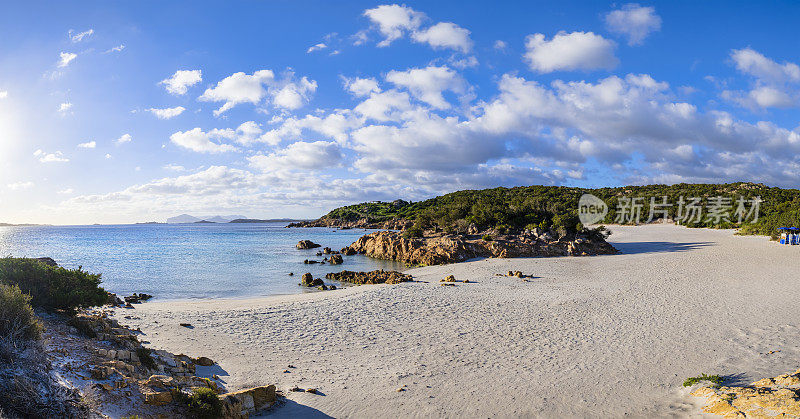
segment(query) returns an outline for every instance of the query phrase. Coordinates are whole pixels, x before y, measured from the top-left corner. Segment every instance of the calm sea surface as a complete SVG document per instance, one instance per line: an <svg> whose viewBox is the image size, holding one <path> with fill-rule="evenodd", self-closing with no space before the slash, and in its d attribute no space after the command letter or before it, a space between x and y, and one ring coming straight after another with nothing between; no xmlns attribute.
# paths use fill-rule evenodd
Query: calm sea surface
<svg viewBox="0 0 800 419"><path fill-rule="evenodd" d="M324 277L325 273L346 270L403 269L401 264L368 258L362 255L345 256L343 265L304 265L303 259L322 260L315 253L322 249L298 250L294 246L300 239L308 239L337 251L368 232L361 230L337 230L325 228L284 228L286 223L264 223L260 224L188 224L0 227L0 255L20 257L52 257L62 266L72 268L80 267L94 273L101 273L105 289L121 295L142 292L154 295L158 299L247 297L308 292L298 285L301 273L310 272L316 277Z"/></svg>

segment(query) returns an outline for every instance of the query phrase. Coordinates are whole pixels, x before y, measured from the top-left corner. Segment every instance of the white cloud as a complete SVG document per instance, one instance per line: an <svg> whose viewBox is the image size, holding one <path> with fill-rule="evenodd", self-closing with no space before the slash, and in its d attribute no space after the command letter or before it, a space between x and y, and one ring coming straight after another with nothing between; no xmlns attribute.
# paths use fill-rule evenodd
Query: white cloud
<svg viewBox="0 0 800 419"><path fill-rule="evenodd" d="M20 190L29 189L35 186L34 182L28 181L20 181L22 182L18 182L7 184L8 189L13 190Z"/></svg>
<svg viewBox="0 0 800 419"><path fill-rule="evenodd" d="M620 9L612 11L605 15L605 23L609 31L627 36L629 45L641 45L646 37L652 32L660 30L662 21L660 17L656 14L654 7L644 7L637 4L626 4Z"/></svg>
<svg viewBox="0 0 800 419"><path fill-rule="evenodd" d="M176 95L182 95L188 92L188 88L202 81L202 74L201 70L178 70L169 78L162 80L159 84L165 85L165 89L171 94Z"/></svg>
<svg viewBox="0 0 800 419"><path fill-rule="evenodd" d="M120 52L125 48L125 46L124 44L120 44L120 45L113 47L105 51L105 53Z"/></svg>
<svg viewBox="0 0 800 419"><path fill-rule="evenodd" d="M285 148L269 155L255 155L248 158L251 166L265 172L274 171L283 171L296 168L312 170L318 170L329 167L338 165L342 159L342 155L339 146L335 143L323 141L309 142L300 141L291 144Z"/></svg>
<svg viewBox="0 0 800 419"><path fill-rule="evenodd" d="M742 106L753 110L771 108L787 108L797 106L800 102L800 98L795 84L800 82L800 66L789 62L779 63L750 48L746 48L738 50L732 50L730 55L733 63L740 72L754 78L750 91L730 90L721 91L721 97Z"/></svg>
<svg viewBox="0 0 800 419"><path fill-rule="evenodd" d="M609 69L616 67L619 61L614 55L615 43L591 32L559 32L550 41L545 40L545 35L539 33L526 37L526 52L524 56L531 69L540 73L548 73L561 70L584 70Z"/></svg>
<svg viewBox="0 0 800 419"><path fill-rule="evenodd" d="M199 99L202 101L225 102L222 107L215 111L216 116L232 108L237 104L246 103L258 104L267 94L267 90L263 84L274 82L274 73L270 70L259 70L250 75L243 72L238 72L233 74L218 82L216 86L212 88L208 88Z"/></svg>
<svg viewBox="0 0 800 419"><path fill-rule="evenodd" d="M745 48L731 51L731 58L734 62L737 69L743 73L747 74L768 82L777 83L796 82L800 81L800 68L797 64L785 62L780 64L766 57L762 54L750 48Z"/></svg>
<svg viewBox="0 0 800 419"><path fill-rule="evenodd" d="M384 47L389 46L393 41L402 37L406 32L413 31L419 28L425 18L425 14L416 11L409 7L394 4L392 5L381 5L375 8L366 10L363 15L368 17L373 24L377 25L379 31L385 38L377 46Z"/></svg>
<svg viewBox="0 0 800 419"><path fill-rule="evenodd" d="M126 133L121 136L115 141L117 145L119 145L127 143L132 141L132 137L130 134Z"/></svg>
<svg viewBox="0 0 800 419"><path fill-rule="evenodd" d="M74 189L70 188L64 188L66 189L59 190L58 193L64 195L74 194Z"/></svg>
<svg viewBox="0 0 800 419"><path fill-rule="evenodd" d="M257 105L268 97L272 97L272 102L275 107L290 110L298 109L310 101L311 96L317 89L316 81L303 77L295 82L293 73L288 72L282 80L276 80L273 71L264 69L255 72L251 75L241 72L235 73L220 81L215 87L207 89L199 99L200 101L225 102L214 114L219 115L241 103L250 103Z"/></svg>
<svg viewBox="0 0 800 419"><path fill-rule="evenodd" d="M185 111L185 108L181 106L170 108L150 108L146 110L150 112L160 119L170 119L177 116L181 114Z"/></svg>
<svg viewBox="0 0 800 419"><path fill-rule="evenodd" d="M0 90L0 99L2 99L8 97L8 92L6 91Z"/></svg>
<svg viewBox="0 0 800 419"><path fill-rule="evenodd" d="M496 40L493 45L494 49L502 51L504 51L508 46L506 42L502 40Z"/></svg>
<svg viewBox="0 0 800 419"><path fill-rule="evenodd" d="M309 101L310 95L316 91L317 87L316 81L310 80L303 76L298 82L288 82L281 88L274 93L273 100L275 106L281 108L289 110L294 110L299 108Z"/></svg>
<svg viewBox="0 0 800 419"><path fill-rule="evenodd" d="M162 167L166 170L172 171L179 172L185 171L187 169L183 166L174 164L168 164Z"/></svg>
<svg viewBox="0 0 800 419"><path fill-rule="evenodd" d="M319 43L312 46L307 49L307 53L313 53L311 52L322 50L328 48L328 46L324 43Z"/></svg>
<svg viewBox="0 0 800 419"><path fill-rule="evenodd" d="M58 113L64 114L69 113L73 106L73 104L69 102L64 102L59 105Z"/></svg>
<svg viewBox="0 0 800 419"><path fill-rule="evenodd" d="M466 54L472 49L472 41L470 38L470 31L450 22L440 22L426 29L413 32L411 37L417 42L429 44L432 48L444 48L456 50Z"/></svg>
<svg viewBox="0 0 800 419"><path fill-rule="evenodd" d="M60 150L53 153L47 153L40 149L38 149L32 154L36 157L38 157L39 161L43 163L62 162L67 162L70 160L64 157Z"/></svg>
<svg viewBox="0 0 800 419"><path fill-rule="evenodd" d="M82 41L86 38L90 36L94 33L94 29L89 29L87 30L79 33L75 33L73 30L69 30L68 34L72 43L78 43Z"/></svg>
<svg viewBox="0 0 800 419"><path fill-rule="evenodd" d="M67 67L77 56L77 54L73 53L65 52L61 52L59 61L57 67L62 68Z"/></svg>
<svg viewBox="0 0 800 419"><path fill-rule="evenodd" d="M445 99L442 94L445 91L451 91L457 94L463 94L466 90L466 83L462 77L458 75L455 71L445 66L438 67L434 66L423 68L416 68L405 71L391 71L386 75L386 80L398 86L407 88L414 97L438 109L449 109L451 106Z"/></svg>
<svg viewBox="0 0 800 419"><path fill-rule="evenodd" d="M77 147L79 148L92 149L96 148L96 141L87 141L89 142L80 143Z"/></svg>
<svg viewBox="0 0 800 419"><path fill-rule="evenodd" d="M374 78L359 78L357 77L352 79L343 77L343 81L346 89L352 94L357 97L363 97L368 95L373 92L377 93L381 92L381 90L376 79Z"/></svg>
<svg viewBox="0 0 800 419"><path fill-rule="evenodd" d="M214 142L211 138L225 138L225 132L218 132L215 130L211 132L204 132L199 127L183 132L176 132L170 136L170 141L179 146L196 152L207 153L217 153L228 152L238 150L234 146L227 144Z"/></svg>

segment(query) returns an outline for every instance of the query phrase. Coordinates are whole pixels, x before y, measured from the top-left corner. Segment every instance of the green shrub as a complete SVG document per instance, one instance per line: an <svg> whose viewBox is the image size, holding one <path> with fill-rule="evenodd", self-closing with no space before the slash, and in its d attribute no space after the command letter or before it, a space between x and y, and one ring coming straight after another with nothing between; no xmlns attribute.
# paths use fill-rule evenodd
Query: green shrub
<svg viewBox="0 0 800 419"><path fill-rule="evenodd" d="M714 387L718 387L722 385L723 379L720 375L707 375L704 373L699 376L695 377L690 377L685 380L683 384L684 387L689 387L699 382L703 381L707 381L712 383Z"/></svg>
<svg viewBox="0 0 800 419"><path fill-rule="evenodd" d="M492 236L487 234L487 235L482 236L482 239L485 241L492 241L493 239L493 237Z"/></svg>
<svg viewBox="0 0 800 419"><path fill-rule="evenodd" d="M192 394L187 399L187 404L189 417L198 418L217 418L221 416L222 410L222 404L217 394L210 388L203 387L194 390Z"/></svg>
<svg viewBox="0 0 800 419"><path fill-rule="evenodd" d="M403 233L403 237L408 238L422 237L423 235L423 231L421 227L417 225L415 225L411 227L406 229Z"/></svg>
<svg viewBox="0 0 800 419"><path fill-rule="evenodd" d="M100 285L102 275L89 273L80 269L69 269L47 265L35 259L5 257L0 259L0 282L9 285L17 285L24 292L30 294L32 298L31 302L33 306L43 308L47 310L58 310L73 311L80 308L102 305L107 302L107 293Z"/></svg>
<svg viewBox="0 0 800 419"><path fill-rule="evenodd" d="M149 348L141 347L136 348L136 353L142 365L149 369L154 370L157 368L156 364L151 355L151 351Z"/></svg>
<svg viewBox="0 0 800 419"><path fill-rule="evenodd" d="M5 339L14 340L22 338L31 340L40 338L42 329L40 322L36 317L30 304L31 297L23 292L17 285L10 285L0 284L0 338Z"/></svg>

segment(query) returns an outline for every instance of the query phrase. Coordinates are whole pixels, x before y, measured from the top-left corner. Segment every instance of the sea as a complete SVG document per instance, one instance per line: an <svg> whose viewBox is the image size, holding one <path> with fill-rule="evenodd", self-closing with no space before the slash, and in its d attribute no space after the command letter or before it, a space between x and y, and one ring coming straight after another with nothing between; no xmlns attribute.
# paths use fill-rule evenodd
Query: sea
<svg viewBox="0 0 800 419"><path fill-rule="evenodd" d="M340 265L303 264L306 259L322 261L323 256L315 256L320 249L299 250L294 247L299 240L307 239L337 251L374 230L319 228L285 228L286 222L263 223L94 225L86 226L0 226L0 256L27 257L52 257L61 267L81 268L92 273L101 273L104 288L121 296L137 293L152 294L155 300L177 300L211 298L245 298L321 291L311 290L298 285L302 274L308 272L323 279L326 273L346 270L363 271L379 269L402 270L403 264L370 258L362 255L344 256L344 263ZM328 283L343 287L347 285L325 280Z"/></svg>

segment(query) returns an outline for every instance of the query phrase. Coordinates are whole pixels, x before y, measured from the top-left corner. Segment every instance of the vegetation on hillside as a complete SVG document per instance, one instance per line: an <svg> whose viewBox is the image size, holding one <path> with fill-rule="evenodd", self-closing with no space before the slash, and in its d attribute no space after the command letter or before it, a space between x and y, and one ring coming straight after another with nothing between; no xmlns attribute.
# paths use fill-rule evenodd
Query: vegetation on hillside
<svg viewBox="0 0 800 419"><path fill-rule="evenodd" d="M594 189L552 186L537 186L460 191L418 202L395 201L362 203L338 208L327 214L324 218L346 222L364 219L370 222L381 222L396 219L414 221L411 234L420 234L423 229L438 228L451 232L467 232L472 225L480 231L495 229L500 233L538 227L546 230L572 232L584 229L578 219L578 201L584 193L594 194L608 205L608 212L602 223L630 224L636 221L624 207L632 203L628 198L638 198L630 208L637 207L639 214L638 222L643 223L667 217L674 220L688 215L687 206L694 201L699 208L699 216L687 217L679 223L692 227L741 228L741 234L761 234L775 237L779 226L800 226L800 189L784 189L751 183L733 183L729 184L687 184L632 186ZM760 197L757 221L752 213L737 214L737 209L751 210L755 197ZM650 219L651 201L654 205L652 219ZM720 210L712 217L713 206ZM669 206L658 206L665 201ZM723 201L716 201L716 197L721 197Z"/></svg>
<svg viewBox="0 0 800 419"><path fill-rule="evenodd" d="M102 275L89 273L80 269L68 269L61 267L48 265L36 259L4 257L0 259L0 284L17 286L25 293L31 296L31 305L50 311L57 310L72 312L81 308L103 305L108 299L108 294L100 285Z"/></svg>

